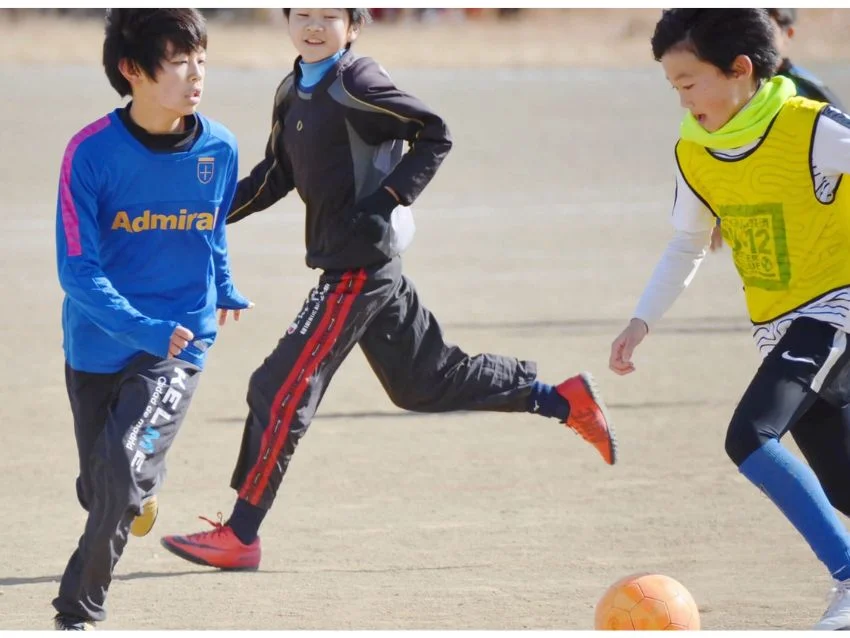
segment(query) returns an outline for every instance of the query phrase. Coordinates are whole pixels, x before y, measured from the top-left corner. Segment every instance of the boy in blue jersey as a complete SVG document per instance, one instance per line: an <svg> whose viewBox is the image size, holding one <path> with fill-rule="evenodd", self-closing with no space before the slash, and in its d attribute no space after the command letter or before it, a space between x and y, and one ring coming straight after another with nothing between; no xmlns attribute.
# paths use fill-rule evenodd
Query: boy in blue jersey
<svg viewBox="0 0 850 638"><path fill-rule="evenodd" d="M66 568L55 601L55 629L86 630L105 618L104 602L114 569L131 532L139 537L150 531L157 514L156 496L165 474L164 460L188 408L208 351L217 334L216 308L222 325L232 310L235 318L252 304L237 291L231 279L225 235L225 215L233 198L237 181L237 146L229 130L194 112L202 96L207 37L204 18L194 9L112 9L107 12L103 58L106 76L121 97L130 95L133 101L80 130L68 143L61 166L57 210L57 255L59 279L65 294L62 316L66 383L72 410L80 464L76 494L89 516L82 537Z"/></svg>

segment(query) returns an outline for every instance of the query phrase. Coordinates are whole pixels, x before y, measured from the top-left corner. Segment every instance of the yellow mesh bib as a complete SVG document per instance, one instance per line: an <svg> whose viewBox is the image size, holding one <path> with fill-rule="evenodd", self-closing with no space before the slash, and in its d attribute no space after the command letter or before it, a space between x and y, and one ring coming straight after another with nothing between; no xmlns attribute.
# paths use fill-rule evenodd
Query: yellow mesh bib
<svg viewBox="0 0 850 638"><path fill-rule="evenodd" d="M717 159L703 146L680 140L676 148L677 161L685 179L694 191L720 219L724 239L731 248L735 265L743 281L749 314L754 323L769 322L835 289L850 286L850 197L840 185L832 195L821 194L822 203L816 196L810 158L814 130L824 104L795 96L787 101L757 147L738 159Z"/></svg>

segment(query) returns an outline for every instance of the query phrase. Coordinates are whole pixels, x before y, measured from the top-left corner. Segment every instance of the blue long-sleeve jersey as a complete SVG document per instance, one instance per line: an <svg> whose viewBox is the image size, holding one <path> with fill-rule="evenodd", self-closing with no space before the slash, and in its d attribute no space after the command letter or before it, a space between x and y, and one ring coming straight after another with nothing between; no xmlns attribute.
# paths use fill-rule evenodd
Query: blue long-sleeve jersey
<svg viewBox="0 0 850 638"><path fill-rule="evenodd" d="M170 338L178 323L192 331L196 339L179 357L200 367L217 334L216 308L245 309L249 303L232 284L225 233L225 218L235 192L238 170L236 138L224 126L197 115L200 130L190 151L157 154L146 148L126 128L115 111L82 129L68 143L61 167L57 208L56 244L59 280L65 294L62 315L65 358L73 370L106 373L122 370L132 358L143 352L167 358Z"/></svg>

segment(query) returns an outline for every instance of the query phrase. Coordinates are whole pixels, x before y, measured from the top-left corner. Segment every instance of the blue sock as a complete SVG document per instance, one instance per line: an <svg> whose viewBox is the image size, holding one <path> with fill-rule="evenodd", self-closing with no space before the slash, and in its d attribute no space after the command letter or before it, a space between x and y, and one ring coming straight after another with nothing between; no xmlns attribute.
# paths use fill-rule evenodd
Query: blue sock
<svg viewBox="0 0 850 638"><path fill-rule="evenodd" d="M243 499L238 499L234 507L233 513L227 523L239 540L246 545L250 545L258 536L258 530L267 512L268 511L252 505Z"/></svg>
<svg viewBox="0 0 850 638"><path fill-rule="evenodd" d="M770 497L787 518L804 537L816 555L826 566L835 579L844 580L850 578L850 535L837 516L816 476L810 468L782 446L778 440L772 439L750 455L740 466L741 473Z"/></svg>
<svg viewBox="0 0 850 638"><path fill-rule="evenodd" d="M531 392L527 399L527 411L533 413L546 417L552 417L556 418L560 421L566 421L570 411L569 403L556 391L555 387L538 381L534 381L531 387Z"/></svg>

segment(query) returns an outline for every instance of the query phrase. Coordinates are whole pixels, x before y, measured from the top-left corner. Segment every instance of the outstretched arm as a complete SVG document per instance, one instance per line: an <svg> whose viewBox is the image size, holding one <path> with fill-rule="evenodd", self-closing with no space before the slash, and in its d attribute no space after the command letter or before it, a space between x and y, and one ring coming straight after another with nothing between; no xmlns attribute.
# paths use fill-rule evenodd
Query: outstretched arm
<svg viewBox="0 0 850 638"><path fill-rule="evenodd" d="M612 344L608 366L617 374L626 375L636 370L631 358L634 351L647 335L650 328L661 319L692 280L705 256L715 218L699 198L695 195L677 170L677 193L672 216L675 233L658 263L637 305L633 318Z"/></svg>

